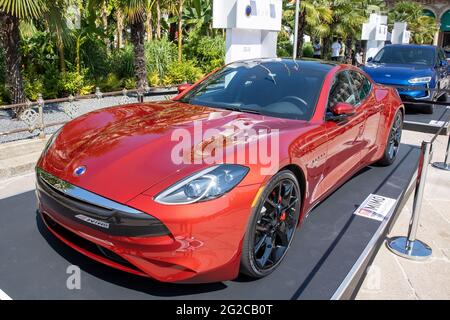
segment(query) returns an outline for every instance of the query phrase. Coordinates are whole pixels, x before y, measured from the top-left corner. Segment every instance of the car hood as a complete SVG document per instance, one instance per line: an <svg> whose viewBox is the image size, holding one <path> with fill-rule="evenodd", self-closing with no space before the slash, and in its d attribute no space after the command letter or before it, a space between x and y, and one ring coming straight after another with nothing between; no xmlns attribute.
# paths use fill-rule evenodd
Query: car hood
<svg viewBox="0 0 450 320"><path fill-rule="evenodd" d="M417 77L421 77L432 76L434 72L432 68L428 66L423 66L411 64L394 64L372 63L367 63L362 69L371 76L375 82L386 84L409 84L408 81L409 79Z"/></svg>
<svg viewBox="0 0 450 320"><path fill-rule="evenodd" d="M296 130L309 126L308 122L284 119L184 104L179 102L167 101L168 102L138 104L108 108L86 114L66 124L47 153L40 159L38 166L66 181L103 196L125 203L161 181L174 175L179 175L180 179L193 172L201 169L208 165L189 162L177 163L173 161L174 146L182 144L192 151L192 156L195 157L195 151L211 139L201 137L208 129L216 129L222 133L234 127L235 132L250 127L256 131L266 129L269 133L278 128L280 133L285 130ZM73 171L80 166L86 166L86 172L81 176L76 176ZM191 139L183 139L187 133ZM201 123L202 132L198 131Z"/></svg>

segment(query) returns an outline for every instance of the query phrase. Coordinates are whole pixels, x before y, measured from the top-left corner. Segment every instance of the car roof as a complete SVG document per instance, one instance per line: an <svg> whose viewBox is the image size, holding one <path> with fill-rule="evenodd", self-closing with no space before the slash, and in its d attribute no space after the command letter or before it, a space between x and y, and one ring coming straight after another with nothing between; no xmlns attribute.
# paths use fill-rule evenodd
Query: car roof
<svg viewBox="0 0 450 320"><path fill-rule="evenodd" d="M274 63L281 64L289 66L296 66L300 68L309 69L313 69L317 70L322 71L326 73L332 69L340 63L325 61L314 59L297 59L297 60L285 58L259 58L257 59L252 59L236 61L229 64L229 65L236 64L245 64L247 65L263 63Z"/></svg>

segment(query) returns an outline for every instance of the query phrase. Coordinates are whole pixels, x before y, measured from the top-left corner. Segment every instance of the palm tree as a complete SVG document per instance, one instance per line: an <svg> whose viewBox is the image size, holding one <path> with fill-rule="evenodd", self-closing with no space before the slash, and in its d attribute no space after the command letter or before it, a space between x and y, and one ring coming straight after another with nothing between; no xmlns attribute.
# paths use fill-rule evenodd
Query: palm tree
<svg viewBox="0 0 450 320"><path fill-rule="evenodd" d="M332 29L334 33L344 39L347 50L346 57L350 59L351 53L351 49L356 38L360 37L362 25L367 20L365 8L359 4L365 4L368 0L351 0L341 1L337 0L334 1L333 16L333 24Z"/></svg>
<svg viewBox="0 0 450 320"><path fill-rule="evenodd" d="M144 42L145 42L145 33L146 29L145 25L146 19L147 9L152 6L152 0L115 0L114 4L116 11L116 17L119 29L120 20L125 19L128 21L131 31L131 41L133 45L134 55L134 66L136 82L138 88L141 89L147 86L147 77ZM89 0L92 2L91 6L92 8L101 7L106 0ZM121 47L122 37L122 31L118 29L118 46ZM120 27L124 27L121 24Z"/></svg>
<svg viewBox="0 0 450 320"><path fill-rule="evenodd" d="M131 34L131 40L133 44L134 52L134 65L137 88L141 89L147 86L147 77L144 42L145 42L145 22L146 8L150 5L148 0L119 0L119 8L122 9L130 24Z"/></svg>
<svg viewBox="0 0 450 320"><path fill-rule="evenodd" d="M408 28L412 34L412 42L420 44L430 44L433 42L434 36L438 29L438 26L435 18L423 15L423 7L417 3L407 1L403 1L396 4L394 8L389 12L388 17L389 24L392 26L394 22L407 22Z"/></svg>
<svg viewBox="0 0 450 320"><path fill-rule="evenodd" d="M298 26L298 39L297 48L298 56L302 57L303 39L306 30L309 30L314 36L324 36L330 31L328 26L332 20L332 12L330 9L326 0L302 0L300 3L300 8ZM289 17L292 17L291 30L294 30L294 21L293 17L294 13L294 6L291 5L296 2L295 0L291 0L289 7L285 8L291 11L288 13L288 20L291 20Z"/></svg>
<svg viewBox="0 0 450 320"><path fill-rule="evenodd" d="M6 88L10 94L12 103L15 104L25 102L25 97L22 74L20 69L21 63L21 57L19 52L20 40L20 36L19 25L21 20L28 20L39 17L44 11L45 6L43 0L0 0L0 44L3 48L5 55L6 81ZM23 108L15 109L17 115L23 112Z"/></svg>
<svg viewBox="0 0 450 320"><path fill-rule="evenodd" d="M183 31L183 10L184 0L178 0L178 61L181 62L182 60L182 49Z"/></svg>
<svg viewBox="0 0 450 320"><path fill-rule="evenodd" d="M63 74L66 70L65 55L65 48L67 44L71 41L70 32L67 26L66 13L68 7L75 4L75 0L48 0L47 10L43 14L46 25L49 32L55 40L56 45L58 50L60 66L60 70Z"/></svg>
<svg viewBox="0 0 450 320"><path fill-rule="evenodd" d="M161 9L160 0L155 0L156 2L156 35L157 39L161 39Z"/></svg>

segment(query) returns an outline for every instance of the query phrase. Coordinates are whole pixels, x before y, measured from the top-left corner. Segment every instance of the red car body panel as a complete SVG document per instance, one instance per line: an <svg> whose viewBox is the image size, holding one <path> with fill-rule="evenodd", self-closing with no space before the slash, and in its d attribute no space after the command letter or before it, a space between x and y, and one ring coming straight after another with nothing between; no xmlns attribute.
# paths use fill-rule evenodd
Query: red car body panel
<svg viewBox="0 0 450 320"><path fill-rule="evenodd" d="M297 168L303 193L300 222L312 208L360 169L378 160L382 157L394 115L399 108L403 108L399 96L394 90L372 83L372 91L345 124L324 120L330 86L336 72L354 68L345 64L331 69L324 81L314 114L310 121L291 120L184 104L176 101L187 92L181 94L172 101L129 105L102 109L82 116L66 124L54 143L38 162L37 167L61 179L81 188L149 214L163 222L170 231L170 235L151 237L131 237L113 236L67 218L40 203L39 211L78 236L109 250L131 263L134 269L83 249L47 225L56 236L73 248L89 257L114 268L168 282L208 282L232 279L238 275L242 242L253 208L254 200L271 176L261 175L258 169L262 164L247 165L251 170L239 185L223 196L213 200L185 205L166 205L155 202L153 197L179 180L207 166L206 164L174 164L171 160L171 152L177 141L171 141L171 135L176 128L184 128L193 132L192 120L202 120L202 128L221 128L233 121L256 121L261 128L278 129L280 133L279 160L279 169L289 166ZM72 173L80 165L86 166L89 174L77 177Z"/></svg>

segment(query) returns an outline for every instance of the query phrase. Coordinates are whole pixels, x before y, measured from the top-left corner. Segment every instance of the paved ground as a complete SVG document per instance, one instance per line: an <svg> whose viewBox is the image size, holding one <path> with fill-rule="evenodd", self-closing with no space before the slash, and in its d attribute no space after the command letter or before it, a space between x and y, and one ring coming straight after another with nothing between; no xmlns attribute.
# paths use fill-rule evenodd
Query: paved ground
<svg viewBox="0 0 450 320"><path fill-rule="evenodd" d="M425 188L423 205L417 237L433 248L433 255L429 260L422 262L415 262L393 255L385 246L381 247L365 280L356 298L361 299L450 299L450 173L430 166L428 173L428 178ZM401 213L389 236L401 236L406 235L412 211L412 196ZM432 135L408 131L404 131L403 139L404 143L420 145L421 141L430 139ZM435 143L433 161L443 161L448 137L440 136Z"/></svg>
<svg viewBox="0 0 450 320"><path fill-rule="evenodd" d="M442 171L431 167L428 172L428 177L425 189L425 196L418 234L418 238L431 246L433 250L433 257L425 262L414 262L395 256L382 246L374 261L373 265L356 298L361 299L450 299L450 172ZM29 174L0 182L0 199L34 189L34 174ZM390 235L394 236L406 234L411 213L412 203L411 198L401 213L399 218ZM430 139L432 135L405 131L403 137L403 143L419 145L422 140ZM442 136L437 139L434 148L434 161L442 161L448 137Z"/></svg>

